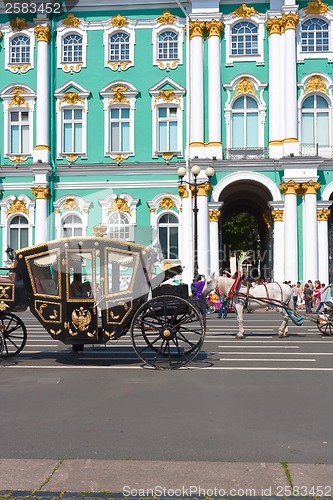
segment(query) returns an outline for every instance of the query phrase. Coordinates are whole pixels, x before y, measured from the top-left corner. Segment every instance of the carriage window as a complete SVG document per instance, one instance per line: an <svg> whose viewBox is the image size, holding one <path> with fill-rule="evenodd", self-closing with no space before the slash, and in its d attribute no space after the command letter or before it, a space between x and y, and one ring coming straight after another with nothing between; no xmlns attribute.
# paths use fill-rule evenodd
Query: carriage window
<svg viewBox="0 0 333 500"><path fill-rule="evenodd" d="M127 253L125 254L120 252L110 251L107 255L107 280L106 278L107 288L106 293L114 293L126 291L130 289L132 285L132 281L137 262L138 256Z"/></svg>
<svg viewBox="0 0 333 500"><path fill-rule="evenodd" d="M35 257L30 261L29 259L28 265L30 273L29 274L33 276L32 285L35 293L54 296L58 295L60 289L59 284L58 261L59 259L57 253L45 253L41 256Z"/></svg>

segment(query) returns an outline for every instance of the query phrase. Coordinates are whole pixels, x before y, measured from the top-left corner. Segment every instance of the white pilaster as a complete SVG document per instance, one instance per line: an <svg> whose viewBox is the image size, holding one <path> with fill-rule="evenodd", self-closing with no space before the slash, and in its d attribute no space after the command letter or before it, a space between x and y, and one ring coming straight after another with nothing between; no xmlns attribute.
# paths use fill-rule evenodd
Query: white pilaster
<svg viewBox="0 0 333 500"><path fill-rule="evenodd" d="M280 201L268 203L272 209L273 231L273 280L279 282L283 282L284 280L284 216L284 204Z"/></svg>
<svg viewBox="0 0 333 500"><path fill-rule="evenodd" d="M198 221L198 268L199 274L203 274L207 277L210 272L210 259L209 250L210 246L209 239L209 224L208 201L208 197L210 190L210 183L205 183L198 186L198 194L197 198L198 214L197 213Z"/></svg>
<svg viewBox="0 0 333 500"><path fill-rule="evenodd" d="M35 208L35 244L43 243L49 240L49 235L50 221L48 220L49 210L49 198L50 194L49 183L49 177L51 173L51 169L49 166L48 168L36 166L37 167L32 167L32 171L35 177L34 182L34 186L31 190L33 195L36 197Z"/></svg>
<svg viewBox="0 0 333 500"><path fill-rule="evenodd" d="M203 145L204 141L204 104L203 81L203 39L205 27L205 22L203 21L195 20L190 22L190 92L191 98L190 107L190 146L199 147Z"/></svg>
<svg viewBox="0 0 333 500"><path fill-rule="evenodd" d="M285 206L284 215L284 279L281 281L290 280L297 283L298 279L298 245L297 222L297 197L296 190L300 188L300 184L291 180L280 185L284 193L284 208Z"/></svg>
<svg viewBox="0 0 333 500"><path fill-rule="evenodd" d="M182 279L183 283L191 284L193 277L193 234L192 199L187 187L184 184L180 190L180 194L182 198L181 225L182 241L180 258L182 263L183 268Z"/></svg>
<svg viewBox="0 0 333 500"><path fill-rule="evenodd" d="M37 47L37 81L36 85L37 89L36 112L36 145L33 152L33 161L47 163L50 161L50 135L49 128L50 124L49 107L50 99L49 90L50 86L49 77L50 73L49 68L50 60L49 49L50 27L46 25L39 25L35 27L38 42Z"/></svg>
<svg viewBox="0 0 333 500"><path fill-rule="evenodd" d="M329 246L328 237L328 218L331 211L327 208L331 205L328 203L323 204L323 202L318 204L320 208L317 209L318 231L318 278L322 284L329 285L329 265L328 244Z"/></svg>
<svg viewBox="0 0 333 500"><path fill-rule="evenodd" d="M210 245L209 249L210 257L210 273L220 274L219 261L219 220L221 213L220 209L222 205L221 203L209 203L209 235Z"/></svg>
<svg viewBox="0 0 333 500"><path fill-rule="evenodd" d="M307 281L309 278L313 282L318 279L318 234L317 211L317 204L316 191L320 186L319 182L309 181L305 183L302 183L302 188L306 190L303 199L303 275L303 279Z"/></svg>

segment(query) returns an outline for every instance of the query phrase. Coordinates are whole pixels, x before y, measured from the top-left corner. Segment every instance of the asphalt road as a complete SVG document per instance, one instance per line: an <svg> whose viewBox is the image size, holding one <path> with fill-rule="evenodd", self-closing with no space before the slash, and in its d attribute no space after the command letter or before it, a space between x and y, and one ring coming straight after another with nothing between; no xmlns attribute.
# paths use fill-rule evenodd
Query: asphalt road
<svg viewBox="0 0 333 500"><path fill-rule="evenodd" d="M289 338L279 339L276 335L281 316L270 312L245 315L246 338L241 341L234 339L237 327L234 315L218 320L215 315L208 317L208 329L203 351L189 368L171 371L160 371L144 368L133 352L129 338L124 337L115 345L108 344L106 348L86 349L84 353L73 356L68 348L48 336L30 314L22 314L28 328L28 342L24 350L17 358L0 361L0 415L1 431L0 458L74 458L247 462L333 463L332 389L333 377L333 337L320 337L315 324L306 321L303 327L291 326Z"/></svg>

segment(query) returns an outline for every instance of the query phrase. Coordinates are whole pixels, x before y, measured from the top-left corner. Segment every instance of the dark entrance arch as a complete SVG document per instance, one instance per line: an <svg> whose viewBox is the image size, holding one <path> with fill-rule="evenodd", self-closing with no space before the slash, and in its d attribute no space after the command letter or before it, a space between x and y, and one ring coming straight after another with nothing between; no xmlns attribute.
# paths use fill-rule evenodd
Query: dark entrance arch
<svg viewBox="0 0 333 500"><path fill-rule="evenodd" d="M235 255L237 259L246 251L248 256L242 270L255 278L259 276L265 279L271 279L273 272L273 245L272 222L268 203L273 200L269 190L263 185L255 181L247 180L240 180L228 185L220 194L219 201L223 202L222 215L219 224L220 258L220 269L230 268L230 256Z"/></svg>

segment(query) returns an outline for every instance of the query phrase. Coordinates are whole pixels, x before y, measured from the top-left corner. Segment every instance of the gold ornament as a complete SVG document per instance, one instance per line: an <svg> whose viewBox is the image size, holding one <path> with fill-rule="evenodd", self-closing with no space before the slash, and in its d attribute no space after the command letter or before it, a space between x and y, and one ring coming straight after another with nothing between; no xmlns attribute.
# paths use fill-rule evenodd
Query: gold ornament
<svg viewBox="0 0 333 500"><path fill-rule="evenodd" d="M26 204L23 200L16 199L10 203L9 208L8 208L6 213L7 217L11 214L20 213L18 212L24 213L28 215L29 214L29 210L27 209Z"/></svg>
<svg viewBox="0 0 333 500"><path fill-rule="evenodd" d="M190 21L189 26L190 24L190 39L197 36L202 38L204 37L205 23L204 21L194 20L196 21Z"/></svg>
<svg viewBox="0 0 333 500"><path fill-rule="evenodd" d="M36 196L36 199L49 199L50 193L50 189L47 187L38 186L38 187L31 188L32 194Z"/></svg>
<svg viewBox="0 0 333 500"><path fill-rule="evenodd" d="M108 213L116 211L126 212L130 214L131 214L131 211L129 206L128 205L127 200L117 197L112 203L110 207L109 208Z"/></svg>
<svg viewBox="0 0 333 500"><path fill-rule="evenodd" d="M215 36L221 37L221 32L222 32L224 28L224 25L222 21L218 21L214 19L213 20L206 22L206 29L208 33L208 37Z"/></svg>
<svg viewBox="0 0 333 500"><path fill-rule="evenodd" d="M104 237L106 233L107 229L107 228L106 224L104 224L100 223L93 226L93 231L95 236L98 237Z"/></svg>
<svg viewBox="0 0 333 500"><path fill-rule="evenodd" d="M301 187L300 183L298 183L292 180L291 180L287 182L283 182L280 184L280 188L284 195L289 194L297 194Z"/></svg>
<svg viewBox="0 0 333 500"><path fill-rule="evenodd" d="M175 202L173 201L171 197L167 197L167 195L165 198L164 196L159 205L160 207L166 209L164 210L169 210L174 207L175 207Z"/></svg>
<svg viewBox="0 0 333 500"><path fill-rule="evenodd" d="M213 209L214 210L209 210L209 221L212 222L218 222L221 215L221 210Z"/></svg>
<svg viewBox="0 0 333 500"><path fill-rule="evenodd" d="M281 19L282 25L281 23L282 29L282 31L285 31L290 29L295 30L299 21L299 17L298 14L292 13L290 11L290 13L283 15Z"/></svg>
<svg viewBox="0 0 333 500"><path fill-rule="evenodd" d="M113 99L109 101L109 104L119 103L126 104L130 104L130 102L126 97L123 92L128 90L129 89L127 86L123 85L117 85L109 89L113 91Z"/></svg>
<svg viewBox="0 0 333 500"><path fill-rule="evenodd" d="M274 221L274 222L279 221L283 221L283 214L284 214L283 210L277 209L278 210L273 210L271 211L272 217Z"/></svg>
<svg viewBox="0 0 333 500"><path fill-rule="evenodd" d="M76 154L69 154L65 156L68 162L72 163L76 161L78 159L78 155Z"/></svg>
<svg viewBox="0 0 333 500"><path fill-rule="evenodd" d="M88 330L91 319L92 319L90 311L85 309L81 306L80 308L76 309L72 312L72 321L74 325L79 332L83 332Z"/></svg>
<svg viewBox="0 0 333 500"><path fill-rule="evenodd" d="M78 104L76 103L80 102L84 103L84 99L80 97L79 98L78 92L69 92L69 91L64 93L63 98L59 101L62 102L60 103L65 102L72 105Z"/></svg>
<svg viewBox="0 0 333 500"><path fill-rule="evenodd" d="M178 185L178 190L179 194L181 197L182 198L188 198L189 194L188 195L188 191L185 185L180 185L179 187Z"/></svg>
<svg viewBox="0 0 333 500"><path fill-rule="evenodd" d="M331 212L330 209L322 208L324 209L317 209L317 220L320 221L328 221L330 213Z"/></svg>
<svg viewBox="0 0 333 500"><path fill-rule="evenodd" d="M73 210L77 209L79 206L78 201L73 198L67 198L64 203L63 206L64 209L72 211Z"/></svg>
<svg viewBox="0 0 333 500"><path fill-rule="evenodd" d="M157 18L157 22L164 25L165 24L174 24L176 19L176 16L172 14L168 11L167 10L163 12L163 15L162 15Z"/></svg>
<svg viewBox="0 0 333 500"><path fill-rule="evenodd" d="M306 11L306 15L315 15L322 14L326 13L330 9L329 5L325 3L321 0L315 0L313 1L309 1L307 5L304 8L305 13Z"/></svg>
<svg viewBox="0 0 333 500"><path fill-rule="evenodd" d="M198 184L197 187L197 196L209 196L209 194L212 188L211 184L207 182L208 183L204 182L205 183ZM192 193L192 197L194 197L194 192L195 188L192 184L190 187L190 189Z"/></svg>
<svg viewBox="0 0 333 500"><path fill-rule="evenodd" d="M176 100L178 103L178 107L179 107L181 96L176 95L174 91L174 90L169 89L167 90L161 90L158 95L154 97L154 107L156 107L156 105L158 102L159 101L170 102L174 100Z"/></svg>
<svg viewBox="0 0 333 500"><path fill-rule="evenodd" d="M320 182L311 180L307 182L301 184L301 189L304 190L304 194L316 194L317 191L320 187Z"/></svg>
<svg viewBox="0 0 333 500"><path fill-rule="evenodd" d="M252 81L250 81L248 77L243 77L239 82L237 85L235 93L235 95L244 94L254 94L255 96L255 89L254 85Z"/></svg>
<svg viewBox="0 0 333 500"><path fill-rule="evenodd" d="M114 16L111 21L112 26L118 27L119 29L127 25L128 23L128 22L127 18L119 14L115 16Z"/></svg>
<svg viewBox="0 0 333 500"><path fill-rule="evenodd" d="M327 94L328 94L328 92L325 81L324 80L320 75L313 75L308 81L306 87L305 93L312 91L316 92L317 91L321 91Z"/></svg>
<svg viewBox="0 0 333 500"><path fill-rule="evenodd" d="M247 18L253 16L251 15L259 14L259 12L253 7L249 7L244 3L236 9L233 13L235 16L243 18Z"/></svg>
<svg viewBox="0 0 333 500"><path fill-rule="evenodd" d="M48 26L35 26L34 31L37 37L38 42L45 42L49 43L50 42L50 38L51 28Z"/></svg>
<svg viewBox="0 0 333 500"><path fill-rule="evenodd" d="M267 20L266 25L268 32L269 36L273 34L281 34L282 27L282 23L281 18L277 18L276 16Z"/></svg>
<svg viewBox="0 0 333 500"><path fill-rule="evenodd" d="M62 20L62 24L67 27L75 27L79 26L80 22L81 22L79 18L76 17L73 13L69 13L67 17Z"/></svg>
<svg viewBox="0 0 333 500"><path fill-rule="evenodd" d="M26 20L22 18L17 17L10 20L10 25L13 30L15 29L16 30L20 31L28 28L27 22Z"/></svg>
<svg viewBox="0 0 333 500"><path fill-rule="evenodd" d="M26 92L26 90L24 88L20 87L15 87L12 92L13 96L12 99L9 104L9 107L18 107L24 105L27 107L30 105L25 101L25 98L20 94L25 94Z"/></svg>

